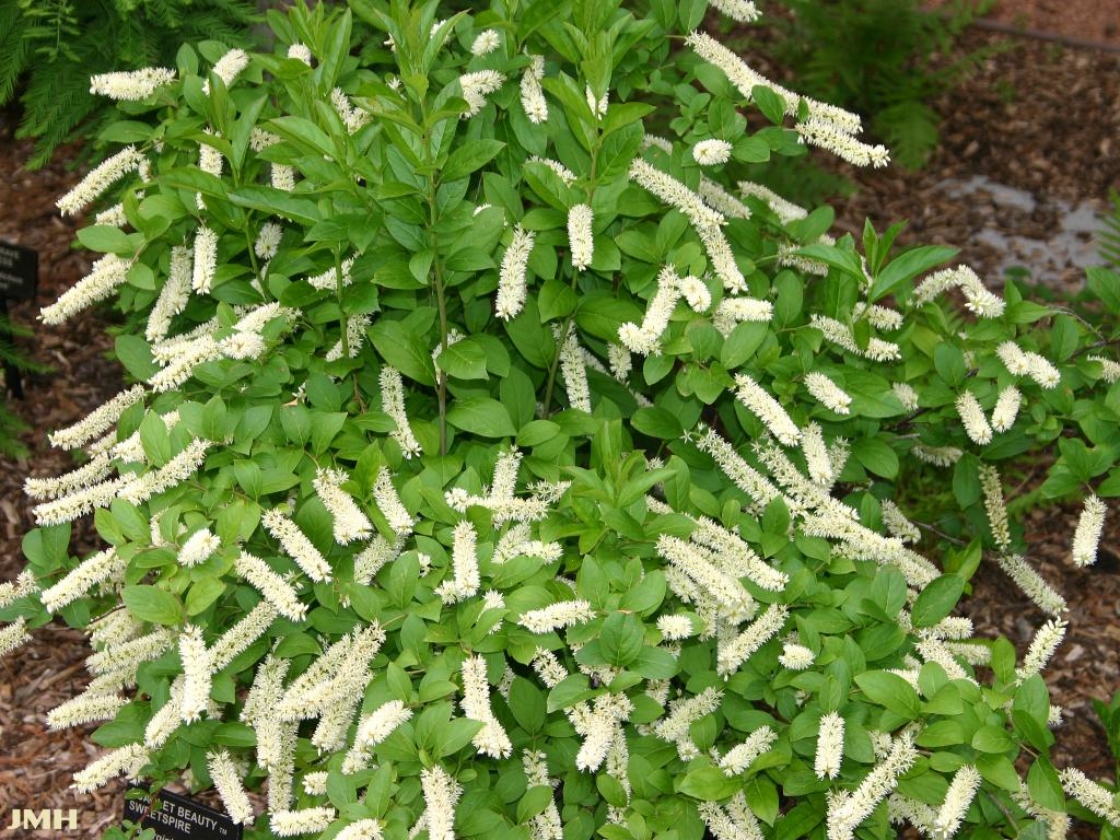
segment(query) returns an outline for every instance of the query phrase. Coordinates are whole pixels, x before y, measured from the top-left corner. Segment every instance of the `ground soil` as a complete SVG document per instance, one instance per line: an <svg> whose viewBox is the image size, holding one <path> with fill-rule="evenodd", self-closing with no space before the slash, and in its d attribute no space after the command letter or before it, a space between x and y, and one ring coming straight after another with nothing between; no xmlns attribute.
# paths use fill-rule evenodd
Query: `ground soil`
<svg viewBox="0 0 1120 840"><path fill-rule="evenodd" d="M963 47L1004 46L957 90L939 100L944 144L924 172L840 170L860 187L854 198L835 202L840 229L857 231L869 216L880 229L900 218L911 220L903 242L938 242L962 247L962 257L998 287L1001 255L983 241L983 231L1047 239L1069 206L1087 203L1103 212L1109 188L1120 184L1120 5L1104 0L1003 2L991 18L999 24L1044 31L1052 37L1102 42L1106 48L1096 49L977 28L968 32ZM52 733L45 727L45 713L84 686L85 636L54 623L35 631L32 643L0 664L0 831L5 828L9 808L77 808L82 828L78 833L27 832L31 837L94 837L120 817L122 788L114 784L93 795L78 795L67 789L71 775L98 753L84 728ZM1113 778L1115 765L1091 708L1093 698L1107 700L1120 683L1120 567L1113 553L1120 544L1120 511L1112 509L1101 564L1089 570L1074 569L1067 556L1077 510L1058 507L1038 511L1026 520L1032 560L1064 593L1070 603L1070 632L1047 675L1055 701L1065 706L1067 722L1057 730L1056 764L1077 764L1092 777ZM23 566L19 542L32 523L20 487L24 476L58 474L70 466L69 457L46 446L46 432L75 422L122 387L122 374L110 358L104 312L75 318L65 329L40 329L23 345L32 357L53 367L52 373L28 378L25 399L8 401L30 426L20 437L32 452L27 460L0 460L0 580L13 578ZM71 247L77 224L59 217L53 203L78 177L66 167L75 153L63 153L54 165L34 173L21 168L31 146L13 139L14 114L0 114L0 239L36 248L41 257L41 306L86 273L90 257ZM976 575L974 593L964 606L982 635L1005 634L1023 650L1044 617L995 571L985 567ZM1023 264L1048 290L1077 291L1082 271L1049 255L1023 254ZM1006 206L991 192L952 195L945 182L979 176L1032 193L1036 205L1028 211ZM76 551L98 546L88 524L78 523ZM16 322L33 326L36 307L20 303L12 308ZM1016 494L1028 492L1038 476L1027 475Z"/></svg>

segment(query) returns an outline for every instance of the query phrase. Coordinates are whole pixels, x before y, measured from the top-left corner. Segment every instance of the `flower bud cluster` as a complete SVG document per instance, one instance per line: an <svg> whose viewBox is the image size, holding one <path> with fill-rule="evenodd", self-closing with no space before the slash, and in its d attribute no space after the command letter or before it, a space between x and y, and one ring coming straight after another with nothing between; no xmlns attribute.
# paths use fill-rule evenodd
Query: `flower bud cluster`
<svg viewBox="0 0 1120 840"><path fill-rule="evenodd" d="M455 840L454 827L455 807L463 788L439 764L421 770L421 786L426 807L425 814L430 840Z"/></svg>
<svg viewBox="0 0 1120 840"><path fill-rule="evenodd" d="M463 118L475 117L487 103L486 97L500 89L505 80L505 76L497 71L493 70L482 70L461 75L459 81L463 96L468 105L468 110L463 114Z"/></svg>
<svg viewBox="0 0 1120 840"><path fill-rule="evenodd" d="M480 754L486 755L496 758L508 758L512 753L512 746L509 737L493 713L490 705L489 690L486 674L486 661L480 655L466 659L462 666L463 690L462 710L466 718L483 723L483 728L473 737L472 742Z"/></svg>
<svg viewBox="0 0 1120 840"><path fill-rule="evenodd" d="M467 520L456 525L453 534L452 557L452 577L444 581L435 591L445 604L453 604L477 595L480 585L480 576L477 552L477 534L473 525Z"/></svg>
<svg viewBox="0 0 1120 840"><path fill-rule="evenodd" d="M764 725L754 730L744 742L734 747L725 754L719 762L720 767L729 778L746 771L757 758L769 751L778 738L777 734L768 726Z"/></svg>
<svg viewBox="0 0 1120 840"><path fill-rule="evenodd" d="M90 93L119 101L142 101L152 95L158 88L173 82L177 76L176 71L170 69L157 67L149 67L131 71L111 72L92 76L90 82Z"/></svg>
<svg viewBox="0 0 1120 840"><path fill-rule="evenodd" d="M130 173L138 171L144 158L143 154L131 145L108 158L95 168L78 184L55 204L64 215L76 215L99 197L113 184Z"/></svg>
<svg viewBox="0 0 1120 840"><path fill-rule="evenodd" d="M999 318L1004 312L1006 307L1004 301L984 287L982 282L972 269L966 266L959 266L934 272L915 288L912 300L915 305L921 305L930 301L950 288L959 288L966 298L966 308L982 318Z"/></svg>
<svg viewBox="0 0 1120 840"><path fill-rule="evenodd" d="M404 389L400 372L388 365L383 365L379 380L381 389L382 411L390 416L396 424L396 428L391 434L400 446L406 459L420 454L422 450L412 431L404 406Z"/></svg>
<svg viewBox="0 0 1120 840"><path fill-rule="evenodd" d="M835 798L830 802L827 818L827 840L851 840L856 829L895 788L899 777L909 769L918 757L911 735L905 733L898 736L894 741L889 755L869 773L855 790Z"/></svg>
<svg viewBox="0 0 1120 840"><path fill-rule="evenodd" d="M319 468L312 483L316 493L333 520L333 536L338 545L345 545L360 539L366 539L373 533L373 526L351 496L340 486L350 478L342 469Z"/></svg>
<svg viewBox="0 0 1120 840"><path fill-rule="evenodd" d="M517 316L523 309L527 295L527 265L535 240L535 234L516 225L513 232L513 239L503 255L500 269L498 290L495 300L495 313L501 319L508 320Z"/></svg>
<svg viewBox="0 0 1120 840"><path fill-rule="evenodd" d="M534 55L530 57L530 63L523 73L520 84L520 99L522 107L529 121L534 124L539 124L548 120L548 106L541 84L544 74L544 56Z"/></svg>
<svg viewBox="0 0 1120 840"><path fill-rule="evenodd" d="M106 254L94 263L90 272L59 297L56 302L42 309L39 317L45 324L58 325L90 306L109 297L120 287L126 283L134 260L126 260L114 254Z"/></svg>
<svg viewBox="0 0 1120 840"><path fill-rule="evenodd" d="M814 764L814 772L819 779L835 779L839 774L843 756L845 721L837 712L829 712L822 717L819 724L817 743Z"/></svg>
<svg viewBox="0 0 1120 840"><path fill-rule="evenodd" d="M1107 511L1104 503L1095 495L1090 495L1085 499L1082 511L1079 517L1073 540L1072 553L1073 562L1078 566L1083 567L1091 565L1096 562Z"/></svg>

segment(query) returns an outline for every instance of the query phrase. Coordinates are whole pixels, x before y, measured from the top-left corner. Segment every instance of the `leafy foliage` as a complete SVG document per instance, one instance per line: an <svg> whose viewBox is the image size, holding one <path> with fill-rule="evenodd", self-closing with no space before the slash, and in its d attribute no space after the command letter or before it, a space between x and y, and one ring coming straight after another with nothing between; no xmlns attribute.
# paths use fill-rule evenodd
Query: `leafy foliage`
<svg viewBox="0 0 1120 840"><path fill-rule="evenodd" d="M1103 217L1103 228L1100 234L1099 248L1101 256L1109 266L1115 269L1120 269L1120 192L1112 189L1108 195L1113 208Z"/></svg>
<svg viewBox="0 0 1120 840"><path fill-rule="evenodd" d="M248 27L254 19L255 4L247 0L35 0L7 0L0 5L0 108L18 97L24 111L16 136L36 139L36 151L27 164L31 169L44 165L59 145L79 135L95 135L113 113L89 91L89 78L92 73L132 69L169 63L184 39L219 38L235 44L247 43Z"/></svg>
<svg viewBox="0 0 1120 840"><path fill-rule="evenodd" d="M678 838L896 836L893 817L940 835L1039 837L1066 819L1067 794L1049 757L1057 717L1040 673L1066 629L1049 620L1022 658L1007 639L978 639L956 609L980 563L998 563L1048 614L1062 615L1062 597L1033 569L1021 526L1006 514L1001 472L1021 458L1051 464L1046 493L1120 496L1115 318L1098 327L1024 298L1012 282L999 298L940 246L895 251L899 227L832 239L830 210L800 208L735 177L743 166L804 151L797 130L825 121L845 154L868 151L842 129L852 117L759 80L696 33L708 4L521 1L453 15L435 3L356 1L268 15L277 50L247 57L211 40L179 51L176 74L104 133L136 148L77 192L109 187L121 224L86 227L82 244L105 255L104 268L47 309L52 319L113 293L128 320L115 349L138 385L52 440L90 453L93 470L29 484L40 526L25 538L29 575L0 601L10 643L56 614L92 632L94 681L84 695L52 713L52 726L102 720L92 739L110 752L76 779L87 790L122 772L161 787L188 775L195 789L214 785L253 839L300 833L322 837ZM925 536L897 504L914 475L949 492L956 524L943 540ZM107 548L81 560L69 557L70 522L90 512ZM1091 563L1100 502L1092 496L1073 544L1076 563ZM1089 284L1113 314L1120 311L1120 275L1096 269ZM701 170L693 150L704 141L728 162ZM265 786L269 815L253 815L244 790ZM752 131L738 109L755 104L770 123ZM657 107L671 136L646 133ZM684 31L689 49L673 53L670 37Z"/></svg>
<svg viewBox="0 0 1120 840"><path fill-rule="evenodd" d="M0 387L0 453L8 457L25 457L28 449L19 441L18 434L26 430L27 426L18 415L10 410L7 403L7 392L11 390L11 383L5 381L5 374L9 369L20 375L27 373L42 371L43 367L32 362L15 343L14 339L27 337L30 332L12 323L9 317L5 314L0 316Z"/></svg>

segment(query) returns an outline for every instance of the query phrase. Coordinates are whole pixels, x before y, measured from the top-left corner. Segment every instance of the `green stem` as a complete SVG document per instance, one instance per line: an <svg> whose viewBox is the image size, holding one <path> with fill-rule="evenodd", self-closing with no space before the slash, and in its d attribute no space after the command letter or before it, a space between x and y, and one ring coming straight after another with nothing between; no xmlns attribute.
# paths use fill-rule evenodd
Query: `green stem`
<svg viewBox="0 0 1120 840"><path fill-rule="evenodd" d="M349 358L348 320L342 303L343 291L343 275L341 255L341 247L339 246L334 250L335 262L336 294L338 298L340 311L341 340L342 356L343 360Z"/></svg>
<svg viewBox="0 0 1120 840"><path fill-rule="evenodd" d="M551 405L562 349L561 345L566 338L573 316L569 314L565 320L559 335L557 349L549 369L545 393L543 398L542 405L541 419L547 419L551 410Z"/></svg>
<svg viewBox="0 0 1120 840"><path fill-rule="evenodd" d="M440 324L440 353L446 352L448 346L449 326L446 301L439 250L438 237L434 230L437 219L436 188L435 176L429 176L430 236L430 246L433 257L432 269ZM448 447L447 438L447 373L437 369L440 454L446 456Z"/></svg>

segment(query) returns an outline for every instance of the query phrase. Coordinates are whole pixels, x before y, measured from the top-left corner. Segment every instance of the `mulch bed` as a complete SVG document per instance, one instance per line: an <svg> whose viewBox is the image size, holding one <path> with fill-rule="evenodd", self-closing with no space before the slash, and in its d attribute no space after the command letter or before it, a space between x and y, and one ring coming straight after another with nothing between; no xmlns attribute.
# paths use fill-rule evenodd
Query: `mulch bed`
<svg viewBox="0 0 1120 840"><path fill-rule="evenodd" d="M998 42L1012 47L993 56L974 77L939 102L944 143L927 169L917 174L897 170L863 172L837 167L860 187L855 197L835 203L841 230L859 231L866 215L881 229L896 219L911 220L902 242L948 243L962 248L962 258L998 287L1000 254L976 240L984 229L1044 238L1056 225L1064 203L1092 202L1103 210L1108 187L1120 185L1120 55L972 31L963 43L966 50ZM69 780L99 751L88 739L89 727L54 733L45 730L46 712L80 691L87 679L81 663L87 651L83 634L55 624L34 631L35 641L0 664L0 828L6 828L7 807L79 809L82 832L24 832L29 838L97 836L121 814L123 784L110 785L92 796L68 791ZM1086 571L1074 568L1067 557L1077 509L1048 509L1032 515L1027 523L1033 559L1070 601L1070 633L1047 674L1055 702L1065 706L1067 722L1058 730L1057 765L1076 764L1093 777L1111 778L1115 766L1090 705L1093 698L1107 700L1120 682L1120 576L1113 561ZM21 486L24 476L56 474L70 468L70 456L46 446L46 432L75 422L123 387L119 367L107 357L111 346L102 313L77 317L63 329L41 329L23 344L32 357L53 367L53 373L28 378L25 399L9 403L33 428L21 436L33 453L27 461L0 461L0 580L13 578L23 566L19 541L32 524ZM39 305L50 301L89 270L90 256L71 247L78 224L60 218L53 203L79 176L67 168L68 154L46 169L31 174L21 169L30 145L13 139L14 114L0 114L0 238L38 249L42 266ZM983 567L974 580L975 591L964 607L983 636L1003 632L1023 651L1044 617L995 569ZM966 180L975 174L1034 193L1037 205L1030 212L1013 210L984 195L954 196L944 187L947 179ZM1073 265L1029 264L1036 280L1069 293L1080 287L1082 272ZM87 520L75 525L79 549L90 551L98 545ZM1120 546L1120 512L1113 506L1104 545ZM14 320L32 326L38 309L22 303L13 307ZM1078 836L1096 836L1085 826Z"/></svg>

